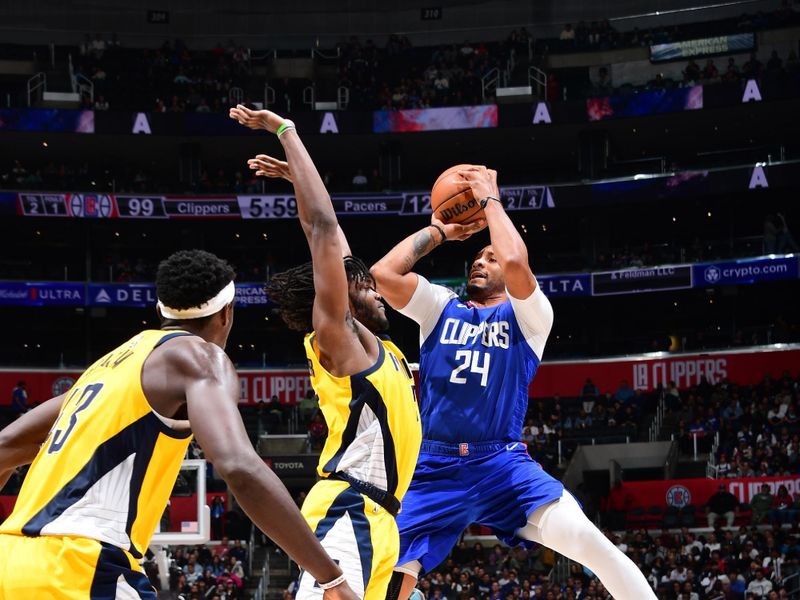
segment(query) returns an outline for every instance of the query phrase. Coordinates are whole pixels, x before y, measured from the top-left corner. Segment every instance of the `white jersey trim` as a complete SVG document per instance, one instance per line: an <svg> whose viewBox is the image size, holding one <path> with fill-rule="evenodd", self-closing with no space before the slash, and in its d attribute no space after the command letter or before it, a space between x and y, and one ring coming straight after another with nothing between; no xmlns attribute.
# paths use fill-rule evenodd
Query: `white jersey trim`
<svg viewBox="0 0 800 600"><path fill-rule="evenodd" d="M421 275L417 275L417 286L411 299L406 306L397 311L417 322L420 327L420 345L422 345L435 327L446 305L457 296L453 291L443 286L431 284L428 280Z"/></svg>
<svg viewBox="0 0 800 600"><path fill-rule="evenodd" d="M126 530L129 513L130 483L136 454L133 453L117 466L95 482L78 501L71 505L57 517L41 529L41 535L72 535L91 538L125 549L130 548L131 542Z"/></svg>
<svg viewBox="0 0 800 600"><path fill-rule="evenodd" d="M527 342L541 362L545 345L554 321L554 313L551 305L538 283L533 293L527 299L516 299L506 290L520 329Z"/></svg>

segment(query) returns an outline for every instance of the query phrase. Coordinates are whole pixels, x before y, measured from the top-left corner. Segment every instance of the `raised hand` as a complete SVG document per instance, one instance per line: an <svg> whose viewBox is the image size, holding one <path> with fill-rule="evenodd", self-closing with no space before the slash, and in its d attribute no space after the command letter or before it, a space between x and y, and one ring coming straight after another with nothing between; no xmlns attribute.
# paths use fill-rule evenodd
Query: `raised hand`
<svg viewBox="0 0 800 600"><path fill-rule="evenodd" d="M268 155L263 154L259 154L247 161L248 167L252 170L254 170L256 175L274 178L282 178L292 183L292 178L288 162L280 160Z"/></svg>
<svg viewBox="0 0 800 600"><path fill-rule="evenodd" d="M476 200L480 200L490 196L499 200L499 190L497 184L497 171L481 166L470 169L457 171L458 173L471 187L473 195Z"/></svg>
<svg viewBox="0 0 800 600"><path fill-rule="evenodd" d="M241 124L254 130L263 129L275 134L282 123L286 120L284 118L269 110L253 110L239 104L237 106L230 109L229 114L230 118L236 120Z"/></svg>

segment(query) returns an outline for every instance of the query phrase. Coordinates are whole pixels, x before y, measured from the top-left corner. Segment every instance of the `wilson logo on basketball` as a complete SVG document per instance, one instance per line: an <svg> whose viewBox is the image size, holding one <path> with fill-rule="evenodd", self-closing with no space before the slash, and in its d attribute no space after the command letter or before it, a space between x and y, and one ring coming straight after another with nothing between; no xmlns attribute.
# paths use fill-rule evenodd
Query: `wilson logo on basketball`
<svg viewBox="0 0 800 600"><path fill-rule="evenodd" d="M457 218L458 216L475 208L478 202L472 197L468 202L455 204L451 207L441 210L440 214L443 222L449 222Z"/></svg>

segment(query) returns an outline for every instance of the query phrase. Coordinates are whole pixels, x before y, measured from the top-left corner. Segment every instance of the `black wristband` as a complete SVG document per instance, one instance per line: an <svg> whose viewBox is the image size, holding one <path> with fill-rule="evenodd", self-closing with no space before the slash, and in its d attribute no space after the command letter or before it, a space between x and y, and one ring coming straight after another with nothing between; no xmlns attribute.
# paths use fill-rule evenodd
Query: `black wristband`
<svg viewBox="0 0 800 600"><path fill-rule="evenodd" d="M479 200L479 204L481 208L481 209L485 209L486 205L488 204L489 200L493 200L496 201L502 205L502 202L497 198L493 196L488 196L484 198Z"/></svg>
<svg viewBox="0 0 800 600"><path fill-rule="evenodd" d="M439 226L435 224L431 223L429 226L434 228L440 233L441 237L441 242L439 243L443 243L448 240L447 239L444 230Z"/></svg>

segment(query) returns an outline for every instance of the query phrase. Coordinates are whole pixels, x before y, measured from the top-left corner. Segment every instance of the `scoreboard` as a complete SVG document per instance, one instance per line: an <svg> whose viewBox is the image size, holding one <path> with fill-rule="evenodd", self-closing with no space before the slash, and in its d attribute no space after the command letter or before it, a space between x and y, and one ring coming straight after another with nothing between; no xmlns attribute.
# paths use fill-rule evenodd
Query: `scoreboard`
<svg viewBox="0 0 800 600"><path fill-rule="evenodd" d="M228 218L251 219L294 219L298 216L297 199L291 195L264 195L208 196L201 197L129 194L19 192L16 197L16 214L28 217L48 217L146 219ZM356 216L397 215L410 216L431 214L430 194L422 192L410 193L341 195L332 196L333 207L338 214ZM552 190L545 185L501 189L501 198L507 210L539 210L555 207Z"/></svg>

